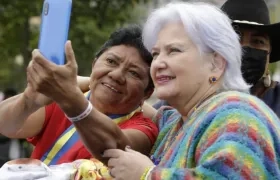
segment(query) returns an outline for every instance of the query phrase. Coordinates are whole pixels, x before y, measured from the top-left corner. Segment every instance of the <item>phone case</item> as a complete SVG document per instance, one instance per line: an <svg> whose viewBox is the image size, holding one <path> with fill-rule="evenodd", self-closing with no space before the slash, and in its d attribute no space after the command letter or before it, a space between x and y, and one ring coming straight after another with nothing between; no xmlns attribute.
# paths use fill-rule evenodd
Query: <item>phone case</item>
<svg viewBox="0 0 280 180"><path fill-rule="evenodd" d="M41 17L41 22L39 42L39 49L43 56L47 59L59 65L65 64L65 44L68 38L68 33L69 29L71 12L72 6L72 0L45 0L44 3L42 12Z"/></svg>

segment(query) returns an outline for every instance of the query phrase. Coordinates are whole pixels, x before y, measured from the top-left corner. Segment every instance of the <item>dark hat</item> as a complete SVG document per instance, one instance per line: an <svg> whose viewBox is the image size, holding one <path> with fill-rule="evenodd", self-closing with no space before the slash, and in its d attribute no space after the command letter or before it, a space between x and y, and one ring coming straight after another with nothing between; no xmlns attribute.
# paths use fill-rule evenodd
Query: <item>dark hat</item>
<svg viewBox="0 0 280 180"><path fill-rule="evenodd" d="M280 23L272 24L270 23L269 12L268 8L264 0L228 0L222 5L221 9L232 19L233 23L233 25L235 25L252 28L265 33L269 36L271 44L271 46L270 63L275 62L280 60L280 50L277 50L278 46L280 46Z"/></svg>

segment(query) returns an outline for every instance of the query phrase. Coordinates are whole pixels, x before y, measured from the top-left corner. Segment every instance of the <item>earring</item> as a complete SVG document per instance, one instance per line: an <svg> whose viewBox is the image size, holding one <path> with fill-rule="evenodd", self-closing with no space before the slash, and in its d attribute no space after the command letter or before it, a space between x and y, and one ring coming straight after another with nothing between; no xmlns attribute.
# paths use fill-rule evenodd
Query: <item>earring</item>
<svg viewBox="0 0 280 180"><path fill-rule="evenodd" d="M214 76L211 76L209 79L210 84L212 84L216 82L217 80L218 79Z"/></svg>
<svg viewBox="0 0 280 180"><path fill-rule="evenodd" d="M271 78L270 73L268 70L264 78L263 82L265 87L270 87L271 83Z"/></svg>

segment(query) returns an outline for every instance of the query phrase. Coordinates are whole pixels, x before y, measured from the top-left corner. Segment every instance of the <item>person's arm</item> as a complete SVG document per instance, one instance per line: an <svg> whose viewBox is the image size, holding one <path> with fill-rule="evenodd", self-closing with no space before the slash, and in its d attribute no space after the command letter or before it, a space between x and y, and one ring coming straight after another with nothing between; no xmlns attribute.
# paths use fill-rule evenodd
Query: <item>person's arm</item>
<svg viewBox="0 0 280 180"><path fill-rule="evenodd" d="M152 119L153 119L157 112L157 110L148 103L146 102L145 101L142 107L144 116L149 118Z"/></svg>
<svg viewBox="0 0 280 180"><path fill-rule="evenodd" d="M77 76L77 79L78 85L82 92L86 92L90 90L89 88L90 78L91 77L81 76Z"/></svg>
<svg viewBox="0 0 280 180"><path fill-rule="evenodd" d="M146 134L138 130L132 129L122 130L107 116L97 110L93 106L93 109L89 115L83 119L77 122L73 123L78 131L80 136L88 150L94 155L94 157L106 163L106 160L102 157L102 153L107 149L124 149L128 145L134 149L143 153L147 154L150 150L152 146L151 142ZM59 104L62 109L67 115L69 117L74 117L78 115L86 109L89 102L86 99L81 92L77 91L75 92L77 93L70 96L74 98L65 98L64 103Z"/></svg>
<svg viewBox="0 0 280 180"><path fill-rule="evenodd" d="M44 107L41 107L32 102L28 97L26 97L24 93L18 95L10 98L0 103L0 134L12 138L26 138L34 136L39 133L43 125L45 116L45 112Z"/></svg>
<svg viewBox="0 0 280 180"><path fill-rule="evenodd" d="M32 137L38 134L41 130L43 126L45 119L45 109L44 105L51 104L52 100L46 97L41 94L35 92L31 92L32 90L28 87L26 91L28 93L22 93L18 95L5 100L0 103L0 134L1 134L10 138L25 138ZM85 92L89 90L89 77L78 76L77 79L78 85L81 91ZM25 95L33 93L31 97L27 97L31 95ZM39 102L37 105L35 101Z"/></svg>

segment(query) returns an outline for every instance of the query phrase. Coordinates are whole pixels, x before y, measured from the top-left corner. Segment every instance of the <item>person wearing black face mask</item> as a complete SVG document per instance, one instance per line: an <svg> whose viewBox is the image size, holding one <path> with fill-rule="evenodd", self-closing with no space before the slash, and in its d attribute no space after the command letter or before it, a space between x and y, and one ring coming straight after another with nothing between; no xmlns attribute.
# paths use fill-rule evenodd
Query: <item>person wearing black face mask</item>
<svg viewBox="0 0 280 180"><path fill-rule="evenodd" d="M277 49L280 44L280 23L270 24L269 11L267 6L264 0L228 0L223 4L221 8L233 21L233 25L236 31L240 36L240 42L243 47L243 53L241 69L243 73L243 77L246 82L252 85L251 94L255 95L261 99L280 117L280 84L274 80L272 82L268 67L269 63L280 61L280 51Z"/></svg>
<svg viewBox="0 0 280 180"><path fill-rule="evenodd" d="M222 5L221 9L232 19L233 23L232 23L236 31L240 36L240 42L243 47L243 53L241 69L243 73L243 77L247 83L252 85L251 93L261 99L280 117L280 85L277 81L272 81L270 76L268 67L269 63L280 61L280 50L276 50L280 44L280 23L270 24L269 13L268 8L264 0L228 0ZM169 105L164 101L158 101L153 107L157 109L165 105ZM146 111L149 111L148 107Z"/></svg>

